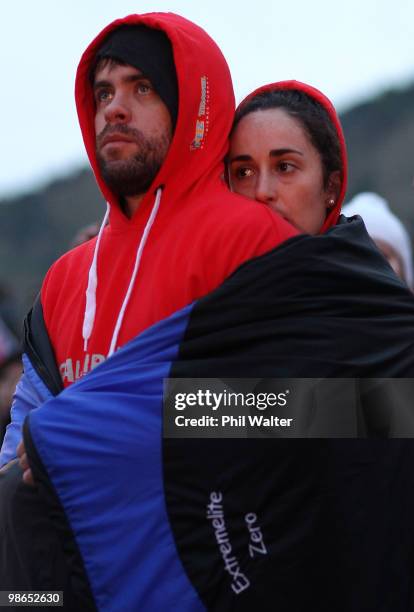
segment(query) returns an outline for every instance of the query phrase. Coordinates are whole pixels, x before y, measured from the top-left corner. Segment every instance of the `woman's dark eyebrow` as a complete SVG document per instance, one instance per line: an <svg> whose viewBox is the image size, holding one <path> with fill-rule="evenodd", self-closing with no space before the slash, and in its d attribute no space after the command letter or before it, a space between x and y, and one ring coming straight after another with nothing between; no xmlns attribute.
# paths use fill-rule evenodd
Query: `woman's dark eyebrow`
<svg viewBox="0 0 414 612"><path fill-rule="evenodd" d="M274 149L269 152L269 157L278 157L286 154L293 153L303 156L302 152L298 150L289 148L281 148L279 149ZM245 154L230 158L230 163L237 162L248 162L253 160L252 156Z"/></svg>
<svg viewBox="0 0 414 612"><path fill-rule="evenodd" d="M230 163L234 162L235 161L240 161L247 162L252 160L252 157L246 154L244 155L240 155L233 157L230 159Z"/></svg>
<svg viewBox="0 0 414 612"><path fill-rule="evenodd" d="M299 155L303 156L302 152L298 150L287 148L282 148L278 149L274 149L269 152L269 157L276 157L290 153L295 153Z"/></svg>

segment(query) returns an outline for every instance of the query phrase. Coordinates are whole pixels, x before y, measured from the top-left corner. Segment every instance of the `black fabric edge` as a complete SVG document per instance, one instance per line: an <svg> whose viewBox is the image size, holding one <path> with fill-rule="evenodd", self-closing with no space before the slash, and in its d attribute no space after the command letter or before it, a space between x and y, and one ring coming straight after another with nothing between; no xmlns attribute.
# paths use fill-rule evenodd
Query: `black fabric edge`
<svg viewBox="0 0 414 612"><path fill-rule="evenodd" d="M30 430L30 417L25 420L23 427L23 438L28 459L39 494L49 510L49 518L56 531L62 546L62 551L67 561L72 590L71 594L63 593L64 601L70 598L71 604L70 608L77 611L93 612L97 611L88 577L78 545L60 500L36 449Z"/></svg>
<svg viewBox="0 0 414 612"><path fill-rule="evenodd" d="M383 263L391 270L389 264L368 233L362 218L358 215L348 218L341 214L336 225L332 227L322 234L310 235L312 234L300 234L292 237L286 240L271 250L250 259L244 262L237 267L214 292L221 289L224 283L236 276L239 272L261 263L266 262L276 256L283 255L300 245L306 245L314 243L315 240L328 244L332 239L336 242L332 244L336 248L332 252L333 256L341 243L337 240L350 242L367 253ZM395 284L411 293L405 282L394 273L393 275ZM347 233L351 227L355 235L349 236ZM199 299L198 302L208 298L211 293Z"/></svg>
<svg viewBox="0 0 414 612"><path fill-rule="evenodd" d="M39 293L32 308L26 317L24 323L24 333L23 350L28 356L35 370L53 395L56 395L63 390L63 386L58 367L57 366L53 349L47 332L43 314L43 310Z"/></svg>

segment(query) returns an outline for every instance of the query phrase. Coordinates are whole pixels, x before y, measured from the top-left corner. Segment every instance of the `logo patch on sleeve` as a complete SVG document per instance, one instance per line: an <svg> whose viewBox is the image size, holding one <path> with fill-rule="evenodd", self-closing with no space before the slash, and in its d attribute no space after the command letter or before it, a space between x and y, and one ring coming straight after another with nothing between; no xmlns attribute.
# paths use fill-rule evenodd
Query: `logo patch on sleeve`
<svg viewBox="0 0 414 612"><path fill-rule="evenodd" d="M191 150L195 150L202 149L208 132L209 126L209 84L207 76L201 76L201 95L195 129L195 135L190 147Z"/></svg>

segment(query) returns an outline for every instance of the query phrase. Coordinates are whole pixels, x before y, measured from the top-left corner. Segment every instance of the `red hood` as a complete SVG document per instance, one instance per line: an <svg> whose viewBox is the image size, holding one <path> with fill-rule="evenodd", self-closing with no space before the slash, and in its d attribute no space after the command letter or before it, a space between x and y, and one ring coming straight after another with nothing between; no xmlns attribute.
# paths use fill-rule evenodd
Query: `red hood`
<svg viewBox="0 0 414 612"><path fill-rule="evenodd" d="M175 14L154 14L132 16L116 21L106 28L87 49L81 60L76 81L76 101L85 145L101 191L110 204L110 225L101 229L98 237L81 245L58 260L50 269L42 288L42 305L47 328L65 386L70 384L103 361L107 356L152 325L213 291L243 263L267 252L297 234L296 230L266 207L230 192L223 181L224 167L223 160L228 148L228 138L234 114L234 99L230 74L224 58L215 44L202 29ZM99 172L95 155L94 104L92 87L88 77L90 66L100 45L109 32L124 24L142 24L163 30L171 41L177 73L179 94L178 117L174 136L164 163L131 220L123 214L113 193L107 188Z"/></svg>
<svg viewBox="0 0 414 612"><path fill-rule="evenodd" d="M122 25L141 24L164 31L172 45L178 81L179 97L178 117L174 135L167 157L139 209L144 213L153 202L155 189L163 184L164 190L163 201L171 195L177 200L204 176L219 176L223 171L223 160L228 147L228 137L234 113L234 97L230 72L221 51L205 31L186 19L172 13L149 13L142 15L131 15L115 21L106 27L87 48L82 57L77 72L75 90L76 102L80 125L87 153L98 184L104 197L111 205L111 224L124 224L129 222L119 210L116 196L108 189L99 172L95 152L94 105L93 92L88 76L90 66L99 47L110 32ZM197 132L204 124L204 137L198 140L199 147L193 147ZM202 95L202 83L206 86L204 99Z"/></svg>
<svg viewBox="0 0 414 612"><path fill-rule="evenodd" d="M258 94L268 90L283 89L294 89L302 91L317 101L324 107L331 119L336 129L340 144L341 156L343 164L342 182L342 186L339 197L335 206L329 213L320 231L321 234L337 223L345 196L347 184L347 179L348 167L346 145L342 127L335 109L330 100L321 92L317 89L311 86L296 80L286 80L265 85L258 88L252 92L240 103L239 108L252 98Z"/></svg>

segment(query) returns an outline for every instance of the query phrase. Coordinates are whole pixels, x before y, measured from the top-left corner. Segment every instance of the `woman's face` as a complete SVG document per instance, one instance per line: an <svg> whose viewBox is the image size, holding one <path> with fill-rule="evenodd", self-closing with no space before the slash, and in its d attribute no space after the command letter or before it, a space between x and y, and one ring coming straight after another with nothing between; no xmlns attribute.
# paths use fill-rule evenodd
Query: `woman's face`
<svg viewBox="0 0 414 612"><path fill-rule="evenodd" d="M330 186L326 190L323 185L323 169L320 155L311 142L301 123L280 108L251 112L241 119L232 136L229 155L229 178L231 189L237 193L266 204L301 231L310 234L318 233L326 217L329 199L337 200L337 194Z"/></svg>

